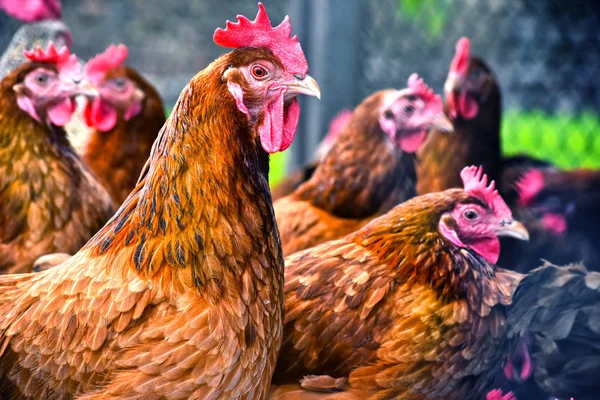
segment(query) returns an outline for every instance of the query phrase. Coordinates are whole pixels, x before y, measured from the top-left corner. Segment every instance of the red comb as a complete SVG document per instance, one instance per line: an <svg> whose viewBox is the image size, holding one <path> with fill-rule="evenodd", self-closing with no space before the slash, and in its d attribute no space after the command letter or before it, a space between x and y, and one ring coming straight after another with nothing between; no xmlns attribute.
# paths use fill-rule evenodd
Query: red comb
<svg viewBox="0 0 600 400"><path fill-rule="evenodd" d="M453 73L457 75L465 75L468 69L469 64L470 52L470 43L469 39L465 37L461 37L458 41L456 45L456 50L455 55L451 62L450 67L450 73Z"/></svg>
<svg viewBox="0 0 600 400"><path fill-rule="evenodd" d="M433 90L427 86L427 84L419 77L417 73L414 73L409 76L408 81L408 88L415 94L421 97L426 101L438 99L441 105L441 97L435 94Z"/></svg>
<svg viewBox="0 0 600 400"><path fill-rule="evenodd" d="M510 210L495 188L495 182L492 180L488 186L487 181L487 175L484 174L481 167L470 166L463 169L460 175L463 182L465 192L486 202L496 213L503 214L512 215Z"/></svg>
<svg viewBox="0 0 600 400"><path fill-rule="evenodd" d="M55 64L60 72L79 72L81 67L75 55L70 53L69 49L67 47L63 47L58 51L52 41L48 45L47 50L43 50L40 46L33 50L25 50L23 53L25 57L32 61L50 63Z"/></svg>
<svg viewBox="0 0 600 400"><path fill-rule="evenodd" d="M518 201L519 205L524 206L530 206L537 195L544 187L544 176L541 171L536 169L532 169L524 174L516 183L516 188L519 196Z"/></svg>
<svg viewBox="0 0 600 400"><path fill-rule="evenodd" d="M111 45L102 53L98 54L87 62L84 68L84 74L89 81L97 85L101 82L110 70L119 66L124 62L128 55L128 50L126 46L122 44L117 45Z"/></svg>
<svg viewBox="0 0 600 400"><path fill-rule="evenodd" d="M308 70L308 65L301 47L296 36L291 37L291 26L287 15L282 23L276 27L272 27L268 16L262 3L258 3L259 10L254 22L243 16L237 15L238 22L234 23L227 21L225 29L217 28L213 37L214 42L218 45L229 48L252 47L265 47L271 50L275 56L277 56L284 66L294 74L298 74L304 76Z"/></svg>

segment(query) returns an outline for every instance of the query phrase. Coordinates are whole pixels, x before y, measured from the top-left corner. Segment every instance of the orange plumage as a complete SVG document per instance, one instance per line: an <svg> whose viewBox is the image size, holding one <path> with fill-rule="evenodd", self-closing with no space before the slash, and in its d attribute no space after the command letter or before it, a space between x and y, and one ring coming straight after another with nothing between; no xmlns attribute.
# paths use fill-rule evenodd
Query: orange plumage
<svg viewBox="0 0 600 400"><path fill-rule="evenodd" d="M268 151L279 151L283 131L300 115L295 95L308 92L320 95L317 84L307 73L307 66L298 62L303 55L296 39L290 37L288 45L296 52L291 67L281 62L268 47L242 42L239 48L223 56L195 76L182 93L158 137L137 185L113 218L80 251L60 266L37 274L0 276L0 387L4 395L18 398L139 399L223 398L232 399L265 399L281 344L283 309L283 257L268 186ZM258 28L277 32L278 41L291 28L287 19L278 28L272 29L263 6L259 5ZM282 117L284 125L264 124L271 112ZM215 41L222 44L229 31L217 30ZM279 88L270 91L265 83ZM241 41L253 35L240 35ZM243 19L245 30L250 21Z"/></svg>
<svg viewBox="0 0 600 400"><path fill-rule="evenodd" d="M229 398L260 398L266 390L275 361L281 333L283 261L268 191L266 174L267 154L259 156L245 117L239 112L220 77L236 57L231 54L218 60L196 76L182 94L160 137L138 185L112 220L79 252L60 267L36 274L3 276L0 280L0 295L2 355L0 362L5 393L22 397L63 396L96 399L118 398L135 395L146 398L168 393L172 396L197 397L220 395ZM253 49L242 56L252 59L265 54ZM244 178L222 180L223 171ZM244 164L241 146L251 158ZM241 140L237 147L231 139L236 136Z"/></svg>

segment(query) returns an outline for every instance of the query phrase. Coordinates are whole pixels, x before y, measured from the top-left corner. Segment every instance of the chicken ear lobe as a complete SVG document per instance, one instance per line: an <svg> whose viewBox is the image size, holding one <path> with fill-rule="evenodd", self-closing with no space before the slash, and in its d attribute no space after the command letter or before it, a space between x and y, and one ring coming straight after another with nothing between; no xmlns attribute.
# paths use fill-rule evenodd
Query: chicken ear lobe
<svg viewBox="0 0 600 400"><path fill-rule="evenodd" d="M32 100L28 97L23 95L19 95L17 98L17 104L20 109L24 111L34 119L39 122L40 120Z"/></svg>

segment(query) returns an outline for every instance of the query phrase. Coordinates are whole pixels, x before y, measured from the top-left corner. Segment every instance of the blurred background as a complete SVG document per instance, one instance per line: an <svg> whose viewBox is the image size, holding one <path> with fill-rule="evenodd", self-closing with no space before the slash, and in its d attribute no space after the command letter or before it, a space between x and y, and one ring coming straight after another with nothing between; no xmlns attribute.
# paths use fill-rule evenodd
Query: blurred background
<svg viewBox="0 0 600 400"><path fill-rule="evenodd" d="M343 108L352 108L373 91L388 87L403 88L411 72L418 72L437 92L441 94L456 40L464 35L471 39L473 53L485 59L497 76L502 90L503 105L502 143L505 154L526 153L551 161L562 168L600 167L600 1L591 0L297 0L263 0L273 24L279 23L286 14L290 15L294 33L298 34L309 62L311 75L320 83L323 100L301 98L303 113L294 145L287 151L274 157L272 179L277 180L285 171L310 159L316 145L327 130L330 119ZM191 77L226 50L212 43L213 30L239 15L255 16L257 9L256 0L175 0L63 0L63 19L73 33L74 52L85 60L103 50L111 43L125 43L129 48L129 62L155 84L170 109ZM0 50L5 48L21 23L0 13Z"/></svg>

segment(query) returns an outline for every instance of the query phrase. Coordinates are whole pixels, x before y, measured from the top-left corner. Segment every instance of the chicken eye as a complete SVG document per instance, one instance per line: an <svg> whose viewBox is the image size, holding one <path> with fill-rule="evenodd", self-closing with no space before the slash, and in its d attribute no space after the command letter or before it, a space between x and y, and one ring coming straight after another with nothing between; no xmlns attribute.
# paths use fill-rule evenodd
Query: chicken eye
<svg viewBox="0 0 600 400"><path fill-rule="evenodd" d="M45 73L40 73L35 76L35 78L36 82L41 85L42 85L46 84L49 78L49 75Z"/></svg>
<svg viewBox="0 0 600 400"><path fill-rule="evenodd" d="M126 87L127 86L127 82L125 78L117 78L112 81L112 83L113 87L119 91L123 91Z"/></svg>
<svg viewBox="0 0 600 400"><path fill-rule="evenodd" d="M414 112L415 108L413 105L406 105L403 109L404 114L408 115L409 116Z"/></svg>
<svg viewBox="0 0 600 400"><path fill-rule="evenodd" d="M478 218L479 216L479 215L476 211L472 210L469 210L465 211L464 214L463 214L466 220L472 221Z"/></svg>
<svg viewBox="0 0 600 400"><path fill-rule="evenodd" d="M252 73L255 78L259 79L263 79L268 76L268 71L264 67L257 65L252 68Z"/></svg>

